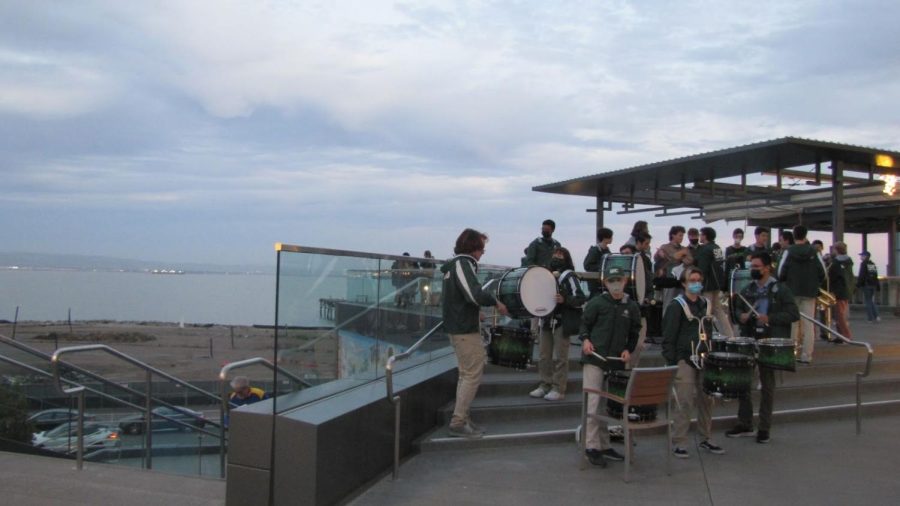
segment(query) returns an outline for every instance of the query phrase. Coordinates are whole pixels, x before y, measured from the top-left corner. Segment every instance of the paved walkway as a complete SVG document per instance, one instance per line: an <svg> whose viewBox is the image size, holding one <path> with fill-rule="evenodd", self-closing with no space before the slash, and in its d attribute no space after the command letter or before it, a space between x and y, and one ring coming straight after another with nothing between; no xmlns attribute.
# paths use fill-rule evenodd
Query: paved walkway
<svg viewBox="0 0 900 506"><path fill-rule="evenodd" d="M767 445L757 444L754 438L729 439L719 435L716 441L728 451L725 455L698 454L696 447L692 447L690 459L672 459L672 476L665 475L665 436L642 437L638 445L630 483L623 483L623 463L611 462L606 469L591 467L579 472L579 457L574 443L424 453L410 459L401 466L400 479L392 482L389 475L350 503L354 506L444 504L481 505L556 505L610 503L618 505L657 504L768 506L787 504L845 505L850 504L895 505L900 497L900 482L897 478L897 466L900 461L900 415L864 419L862 435L856 437L854 421L850 418L813 423L785 424L773 427L773 440Z"/></svg>

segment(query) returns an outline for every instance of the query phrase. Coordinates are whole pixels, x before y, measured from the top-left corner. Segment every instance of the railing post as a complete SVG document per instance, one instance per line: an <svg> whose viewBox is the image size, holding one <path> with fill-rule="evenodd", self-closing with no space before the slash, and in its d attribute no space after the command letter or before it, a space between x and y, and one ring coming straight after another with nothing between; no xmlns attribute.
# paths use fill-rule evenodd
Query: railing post
<svg viewBox="0 0 900 506"><path fill-rule="evenodd" d="M79 471L83 469L84 445L84 422L85 400L85 388L78 389L78 408L77 431L77 444L76 467Z"/></svg>
<svg viewBox="0 0 900 506"><path fill-rule="evenodd" d="M148 370L146 374L145 403L145 466L147 470L152 469L152 400L151 396L152 382L152 373Z"/></svg>
<svg viewBox="0 0 900 506"><path fill-rule="evenodd" d="M225 439L226 435L226 420L229 414L228 398L226 390L226 384L224 376L220 373L220 385L221 401L219 409L220 413L220 466L220 477L225 479L226 473L225 467L226 461L225 453L226 449Z"/></svg>
<svg viewBox="0 0 900 506"><path fill-rule="evenodd" d="M402 401L399 395L398 395L394 404L395 408L395 423L394 446L394 462L392 480L396 481L398 476L399 470L400 446L400 425L401 405Z"/></svg>

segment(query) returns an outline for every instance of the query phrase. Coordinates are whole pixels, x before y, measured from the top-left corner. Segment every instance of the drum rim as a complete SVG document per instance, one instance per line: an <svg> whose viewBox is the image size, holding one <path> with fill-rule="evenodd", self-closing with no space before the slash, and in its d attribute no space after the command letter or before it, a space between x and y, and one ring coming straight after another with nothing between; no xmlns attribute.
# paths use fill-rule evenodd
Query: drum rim
<svg viewBox="0 0 900 506"><path fill-rule="evenodd" d="M495 296L499 299L501 295L500 290L506 278L511 274L522 272L516 281L516 288L517 300L522 309L529 315L536 318L542 318L551 315L556 308L557 304L555 300L555 296L559 290L556 278L548 268L537 265L532 266L512 268L503 273L498 282L495 292ZM552 301L552 306L543 314L532 313L532 309L522 296L522 284L528 273L534 269L538 269L547 273L554 287L554 298ZM513 294L501 294L505 296Z"/></svg>
<svg viewBox="0 0 900 506"><path fill-rule="evenodd" d="M765 338L757 341L758 346L768 346L777 347L782 346L786 347L790 344L790 347L796 347L796 343L792 339L788 338Z"/></svg>

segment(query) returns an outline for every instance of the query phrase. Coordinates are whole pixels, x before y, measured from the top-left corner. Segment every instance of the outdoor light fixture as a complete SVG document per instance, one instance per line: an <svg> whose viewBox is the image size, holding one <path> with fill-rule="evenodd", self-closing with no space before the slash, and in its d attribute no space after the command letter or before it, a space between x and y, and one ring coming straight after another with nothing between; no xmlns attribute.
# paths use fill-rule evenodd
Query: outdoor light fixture
<svg viewBox="0 0 900 506"><path fill-rule="evenodd" d="M878 166L883 167L894 168L894 162L893 158L889 155L883 154L875 154L875 164Z"/></svg>

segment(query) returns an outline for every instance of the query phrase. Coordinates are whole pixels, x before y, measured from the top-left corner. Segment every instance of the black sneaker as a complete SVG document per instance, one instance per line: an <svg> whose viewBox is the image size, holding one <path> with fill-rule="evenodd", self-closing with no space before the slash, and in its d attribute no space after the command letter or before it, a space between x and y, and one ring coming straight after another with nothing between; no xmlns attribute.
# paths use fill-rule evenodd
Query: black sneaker
<svg viewBox="0 0 900 506"><path fill-rule="evenodd" d="M687 450L681 447L676 447L674 448L673 449L673 454L675 457L684 459L689 458L689 454Z"/></svg>
<svg viewBox="0 0 900 506"><path fill-rule="evenodd" d="M706 440L698 444L699 448L706 450L711 453L716 454L724 454L725 450L709 441L710 440Z"/></svg>
<svg viewBox="0 0 900 506"><path fill-rule="evenodd" d="M770 442L770 435L768 431L765 431L761 430L757 432L756 439L757 443L764 444L766 444Z"/></svg>
<svg viewBox="0 0 900 506"><path fill-rule="evenodd" d="M751 437L755 435L753 429L749 428L739 425L725 432L726 437L732 438L745 437Z"/></svg>
<svg viewBox="0 0 900 506"><path fill-rule="evenodd" d="M607 467L607 463L603 456L602 450L594 449L586 449L585 453L589 461L593 465L603 467Z"/></svg>
<svg viewBox="0 0 900 506"><path fill-rule="evenodd" d="M624 456L616 451L612 447L601 451L602 456L607 460L614 461L624 461Z"/></svg>

